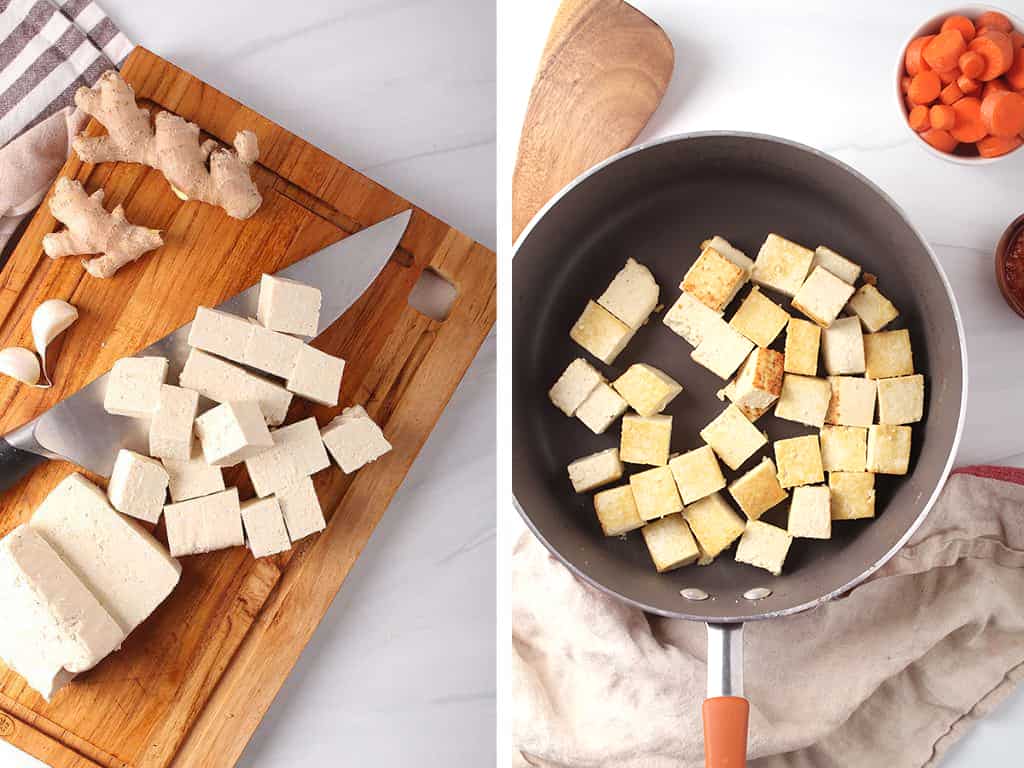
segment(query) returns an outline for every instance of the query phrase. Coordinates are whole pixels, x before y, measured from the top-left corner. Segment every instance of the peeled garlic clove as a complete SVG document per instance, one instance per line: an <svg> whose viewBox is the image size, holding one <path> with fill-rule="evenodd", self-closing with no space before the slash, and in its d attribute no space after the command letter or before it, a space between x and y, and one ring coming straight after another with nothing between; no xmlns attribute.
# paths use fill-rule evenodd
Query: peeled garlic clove
<svg viewBox="0 0 1024 768"><path fill-rule="evenodd" d="M20 347L11 347L0 350L0 374L9 376L29 385L36 385L40 377L40 366L36 355L26 348Z"/></svg>
<svg viewBox="0 0 1024 768"><path fill-rule="evenodd" d="M46 350L48 345L58 336L78 319L78 310L68 302L57 299L51 299L45 301L38 306L32 316L31 325L34 342L37 351L42 362L42 373L49 383L48 375L46 371Z"/></svg>

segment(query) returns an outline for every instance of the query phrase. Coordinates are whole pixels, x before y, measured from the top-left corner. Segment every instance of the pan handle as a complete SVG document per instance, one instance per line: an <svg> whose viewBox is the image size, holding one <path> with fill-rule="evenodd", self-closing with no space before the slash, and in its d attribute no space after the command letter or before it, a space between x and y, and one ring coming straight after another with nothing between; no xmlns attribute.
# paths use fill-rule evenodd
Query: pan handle
<svg viewBox="0 0 1024 768"><path fill-rule="evenodd" d="M708 697L703 704L703 712L706 768L741 768L746 765L749 707L749 702L743 696L743 671L742 624L718 624L708 623L707 684Z"/></svg>

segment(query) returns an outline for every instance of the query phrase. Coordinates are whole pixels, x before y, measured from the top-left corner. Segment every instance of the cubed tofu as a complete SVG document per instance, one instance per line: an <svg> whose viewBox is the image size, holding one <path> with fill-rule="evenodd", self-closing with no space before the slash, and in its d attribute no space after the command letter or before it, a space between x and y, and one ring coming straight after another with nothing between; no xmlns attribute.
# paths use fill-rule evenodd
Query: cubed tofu
<svg viewBox="0 0 1024 768"><path fill-rule="evenodd" d="M921 374L891 378L877 379L879 410L879 423L884 424L908 424L918 422L922 419L924 399L924 378Z"/></svg>
<svg viewBox="0 0 1024 768"><path fill-rule="evenodd" d="M123 358L116 361L107 377L107 386L104 399L104 408L108 413L137 418L147 418L153 415L159 407L161 388L165 381L168 369L168 361L165 357L149 356L134 358Z"/></svg>
<svg viewBox="0 0 1024 768"><path fill-rule="evenodd" d="M324 530L326 524L312 478L307 476L276 494L290 539L293 543L314 533Z"/></svg>
<svg viewBox="0 0 1024 768"><path fill-rule="evenodd" d="M749 520L757 520L767 511L788 498L788 494L780 485L774 463L766 457L758 465L730 484L727 489Z"/></svg>
<svg viewBox="0 0 1024 768"><path fill-rule="evenodd" d="M817 267L823 268L850 285L854 285L861 273L861 267L838 253L825 246L818 246L815 250L812 262L812 270Z"/></svg>
<svg viewBox="0 0 1024 768"><path fill-rule="evenodd" d="M168 486L172 502L179 502L226 490L222 469L208 464L200 452L194 446L192 457L187 461L162 459L162 463L168 473Z"/></svg>
<svg viewBox="0 0 1024 768"><path fill-rule="evenodd" d="M827 328L832 325L853 293L854 287L822 267L815 267L793 298L792 305L820 326Z"/></svg>
<svg viewBox="0 0 1024 768"><path fill-rule="evenodd" d="M701 342L691 353L691 358L726 381L730 378L753 350L754 344L724 321L719 324L708 325Z"/></svg>
<svg viewBox="0 0 1024 768"><path fill-rule="evenodd" d="M588 301L587 306L570 331L570 338L599 360L607 364L611 365L635 334L635 330L593 301Z"/></svg>
<svg viewBox="0 0 1024 768"><path fill-rule="evenodd" d="M789 374L784 376L780 397L774 411L776 417L819 428L823 426L831 397L831 387L827 379Z"/></svg>
<svg viewBox="0 0 1024 768"><path fill-rule="evenodd" d="M625 266L618 273L601 296L597 299L597 303L631 328L635 330L642 326L658 304L659 288L657 283L649 269L632 258L628 258Z"/></svg>
<svg viewBox="0 0 1024 768"><path fill-rule="evenodd" d="M905 475L908 470L910 458L912 429L908 426L888 425L872 425L868 430L867 455L867 471L879 474Z"/></svg>
<svg viewBox="0 0 1024 768"><path fill-rule="evenodd" d="M913 357L909 331L905 329L893 331L865 334L864 345L866 369L866 377L873 379L879 379L910 375L914 373Z"/></svg>
<svg viewBox="0 0 1024 768"><path fill-rule="evenodd" d="M293 374L299 355L306 345L299 339L293 336L266 328L254 322L249 322L251 329L243 354L243 363L259 370L281 378L287 378Z"/></svg>
<svg viewBox="0 0 1024 768"><path fill-rule="evenodd" d="M278 500L274 497L259 499L253 499L241 504L241 515L247 544L255 559L270 556L290 549L291 545Z"/></svg>
<svg viewBox="0 0 1024 768"><path fill-rule="evenodd" d="M776 576L780 575L792 541L792 536L782 528L758 521L749 521L740 539L735 556L736 561L764 569Z"/></svg>
<svg viewBox="0 0 1024 768"><path fill-rule="evenodd" d="M713 559L730 546L743 533L745 526L743 519L736 513L720 493L713 493L688 506L682 514L688 524L706 558Z"/></svg>
<svg viewBox="0 0 1024 768"><path fill-rule="evenodd" d="M646 417L637 414L627 413L623 416L620 446L620 458L622 462L660 466L667 465L670 447L672 423L672 415L658 415Z"/></svg>
<svg viewBox="0 0 1024 768"><path fill-rule="evenodd" d="M275 442L273 446L245 459L246 468L256 496L262 498L270 496L280 490L293 484L305 475L296 457L287 446Z"/></svg>
<svg viewBox="0 0 1024 768"><path fill-rule="evenodd" d="M797 318L792 318L788 321L784 351L784 369L786 373L815 376L817 371L821 331L820 327L808 321Z"/></svg>
<svg viewBox="0 0 1024 768"><path fill-rule="evenodd" d="M195 419L195 430L200 442L206 462L211 465L221 467L235 465L273 445L272 439L258 404L252 401L222 403Z"/></svg>
<svg viewBox="0 0 1024 768"><path fill-rule="evenodd" d="M345 360L304 344L299 348L291 371L287 378L286 388L293 393L319 404L331 406L337 405L345 364Z"/></svg>
<svg viewBox="0 0 1024 768"><path fill-rule="evenodd" d="M657 571L663 573L696 562L700 555L697 544L687 524L680 515L676 514L645 525L641 531Z"/></svg>
<svg viewBox="0 0 1024 768"><path fill-rule="evenodd" d="M677 485L684 504L690 504L726 487L726 483L713 449L707 445L672 458L668 464Z"/></svg>
<svg viewBox="0 0 1024 768"><path fill-rule="evenodd" d="M790 536L796 538L827 539L831 538L831 513L830 490L826 485L804 485L793 489L788 518L787 529Z"/></svg>
<svg viewBox="0 0 1024 768"><path fill-rule="evenodd" d="M623 466L619 458L619 452L617 448L610 448L580 458L568 464L568 473L571 484L577 493L584 493L620 479L623 474Z"/></svg>
<svg viewBox="0 0 1024 768"><path fill-rule="evenodd" d="M729 322L731 326L759 347L768 347L788 323L790 316L787 311L770 299L754 285Z"/></svg>
<svg viewBox="0 0 1024 768"><path fill-rule="evenodd" d="M267 424L273 426L283 423L293 395L283 387L230 362L218 358L194 347L189 353L179 380L180 387L194 390L205 397L220 403L243 400L257 402Z"/></svg>
<svg viewBox="0 0 1024 768"><path fill-rule="evenodd" d="M164 513L168 543L171 555L175 557L199 554L244 545L244 536L237 488L229 488L221 492L165 506Z"/></svg>
<svg viewBox="0 0 1024 768"><path fill-rule="evenodd" d="M678 299L664 316L663 323L693 346L699 345L704 336L705 330L709 326L722 323L722 313L713 310L686 292L680 294Z"/></svg>
<svg viewBox="0 0 1024 768"><path fill-rule="evenodd" d="M168 473L159 461L126 449L119 449L108 484L108 496L113 507L123 514L151 523L156 523L160 517L167 494L168 480Z"/></svg>
<svg viewBox="0 0 1024 768"><path fill-rule="evenodd" d="M875 492L874 485L875 475L870 472L832 472L829 476L829 483L832 520L847 520L871 518L875 517Z"/></svg>
<svg viewBox="0 0 1024 768"><path fill-rule="evenodd" d="M767 237L760 249L751 272L751 280L758 285L771 289L791 298L796 294L806 278L810 270L814 254L811 250L788 240L772 232Z"/></svg>
<svg viewBox="0 0 1024 768"><path fill-rule="evenodd" d="M612 387L605 382L601 382L587 397L576 411L576 417L595 434L602 434L627 410L628 404Z"/></svg>
<svg viewBox="0 0 1024 768"><path fill-rule="evenodd" d="M319 427L314 417L308 417L270 432L275 447L291 454L304 475L312 475L328 467L330 463L326 448L322 440Z"/></svg>
<svg viewBox="0 0 1024 768"><path fill-rule="evenodd" d="M193 428L198 408L199 394L192 390L165 384L160 389L159 405L150 422L149 435L149 453L151 457L185 461L191 457L193 444Z"/></svg>
<svg viewBox="0 0 1024 768"><path fill-rule="evenodd" d="M871 333L875 333L881 330L898 316L899 312L893 303L882 294L873 284L865 283L853 295L849 302L850 309L854 312L863 324L865 329Z"/></svg>
<svg viewBox="0 0 1024 768"><path fill-rule="evenodd" d="M605 536L619 536L643 526L645 522L639 515L630 485L626 484L599 492L594 496L594 506L597 517Z"/></svg>
<svg viewBox="0 0 1024 768"><path fill-rule="evenodd" d="M739 408L750 421L754 422L768 410L780 396L784 370L783 354L774 350L759 347L752 351L732 382L723 389L724 395Z"/></svg>
<svg viewBox="0 0 1024 768"><path fill-rule="evenodd" d="M265 274L261 277L257 314L257 319L264 327L280 332L305 336L317 336L322 299L321 292L318 288L287 279Z"/></svg>
<svg viewBox="0 0 1024 768"><path fill-rule="evenodd" d="M826 423L836 425L866 427L874 423L874 417L876 393L876 384L874 380L856 377L830 376L828 380L831 388L831 397L826 415Z"/></svg>
<svg viewBox="0 0 1024 768"><path fill-rule="evenodd" d="M804 435L797 437L775 441L774 446L779 483L784 488L824 482L824 475L818 435Z"/></svg>
<svg viewBox="0 0 1024 768"><path fill-rule="evenodd" d="M246 318L203 306L198 306L192 322L188 338L188 345L226 359L245 364L245 352L249 345L249 340L253 333L254 325Z"/></svg>
<svg viewBox="0 0 1024 768"><path fill-rule="evenodd" d="M321 430L321 437L330 454L345 473L349 474L374 461L392 450L392 446L385 437L381 429L369 416L361 404L343 409L340 414Z"/></svg>
<svg viewBox="0 0 1024 768"><path fill-rule="evenodd" d="M632 475L629 480L639 515L645 520L654 520L683 510L683 505L671 469L666 466L649 469Z"/></svg>
<svg viewBox="0 0 1024 768"><path fill-rule="evenodd" d="M679 287L683 291L693 296L714 312L722 312L731 301L748 278L747 271L736 265L713 248L704 249L687 272Z"/></svg>
<svg viewBox="0 0 1024 768"><path fill-rule="evenodd" d="M852 426L823 426L820 435L822 464L825 471L862 472L866 469L867 428Z"/></svg>
<svg viewBox="0 0 1024 768"><path fill-rule="evenodd" d="M825 370L831 375L865 373L865 353L863 336L859 320L854 317L836 319L832 326L822 329L821 344Z"/></svg>
<svg viewBox="0 0 1024 768"><path fill-rule="evenodd" d="M737 406L731 404L700 432L700 436L731 470L736 470L767 443L765 435L752 424Z"/></svg>
<svg viewBox="0 0 1024 768"><path fill-rule="evenodd" d="M577 358L569 364L549 391L549 400L567 416L572 417L597 386L605 381L604 376L583 358Z"/></svg>
<svg viewBox="0 0 1024 768"><path fill-rule="evenodd" d="M701 250L711 248L717 251L723 256L731 262L742 269L748 274L753 267L754 262L740 250L733 246L730 242L720 235L714 235L713 237L701 243Z"/></svg>
<svg viewBox="0 0 1024 768"><path fill-rule="evenodd" d="M650 416L661 412L682 390L682 386L670 376L659 369L643 363L638 363L630 366L619 378L611 383L614 388L636 412L643 416Z"/></svg>

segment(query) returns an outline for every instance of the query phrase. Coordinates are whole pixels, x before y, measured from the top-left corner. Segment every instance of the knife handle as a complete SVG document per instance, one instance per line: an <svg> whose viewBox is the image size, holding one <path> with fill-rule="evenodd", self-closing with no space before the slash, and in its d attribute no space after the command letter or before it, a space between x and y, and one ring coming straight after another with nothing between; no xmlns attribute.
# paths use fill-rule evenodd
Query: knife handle
<svg viewBox="0 0 1024 768"><path fill-rule="evenodd" d="M35 467L46 460L46 457L16 447L4 437L0 437L0 492L5 491L12 487L25 475Z"/></svg>

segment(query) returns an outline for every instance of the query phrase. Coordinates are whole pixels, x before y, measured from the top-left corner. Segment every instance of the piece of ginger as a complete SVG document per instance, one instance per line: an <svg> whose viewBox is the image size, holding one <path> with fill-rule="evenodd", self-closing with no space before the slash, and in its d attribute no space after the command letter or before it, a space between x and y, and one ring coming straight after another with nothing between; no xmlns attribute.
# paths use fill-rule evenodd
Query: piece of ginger
<svg viewBox="0 0 1024 768"><path fill-rule="evenodd" d="M57 181L48 205L55 218L68 228L62 231L45 235L43 239L43 249L51 259L71 255L102 254L82 262L89 274L99 278L111 278L120 267L137 259L147 252L161 246L163 242L159 231L132 224L126 220L121 204L109 213L102 206L104 194L101 188L89 196L79 181L63 177Z"/></svg>
<svg viewBox="0 0 1024 768"><path fill-rule="evenodd" d="M104 73L92 88L82 87L75 94L75 105L104 125L108 135L96 137L75 136L73 146L80 159L89 163L112 161L141 163L161 171L180 198L201 201L221 207L234 219L247 219L260 207L262 199L250 174L250 166L259 158L256 134L246 129L235 136L233 152L212 139L199 143L199 126L175 115L161 110L151 125L149 112L136 104L133 90L117 71L111 70Z"/></svg>

